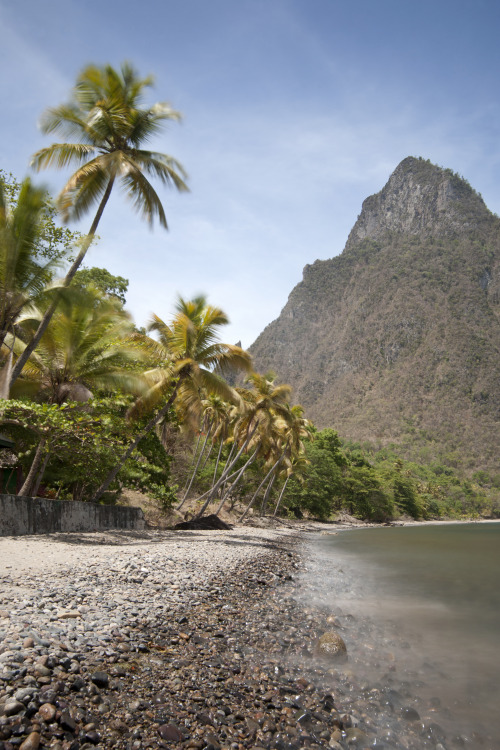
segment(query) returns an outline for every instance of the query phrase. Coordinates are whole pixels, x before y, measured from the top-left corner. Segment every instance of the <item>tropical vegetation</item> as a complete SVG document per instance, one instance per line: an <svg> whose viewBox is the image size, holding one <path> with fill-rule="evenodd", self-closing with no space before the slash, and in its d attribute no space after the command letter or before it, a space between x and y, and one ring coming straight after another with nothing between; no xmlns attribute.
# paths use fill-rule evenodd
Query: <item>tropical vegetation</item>
<svg viewBox="0 0 500 750"><path fill-rule="evenodd" d="M18 472L16 494L107 503L119 502L124 492L134 489L154 500L161 509L197 515L231 513L242 521L252 514L330 519L343 512L380 523L403 515L418 518L487 514L500 515L500 476L479 472L466 481L444 464L421 465L402 460L395 445L376 452L369 446L343 442L334 429L317 430L293 399L292 390L272 372L255 373L249 352L219 340L228 315L201 295L191 299L177 298L170 320L153 314L147 330L138 328L125 308L128 280L101 267L81 267L113 187L119 183L147 221L168 225L161 202L147 176L183 191L187 189L183 167L172 157L144 149L144 144L167 121L181 116L167 104L143 106L143 95L153 79L140 77L128 63L118 71L110 67L88 66L79 77L70 103L48 111L43 120L43 131L75 139L43 148L33 158L34 168L78 166L54 204L44 189L0 172L0 428L15 443L15 466L2 480L4 489ZM95 204L98 210L85 238L58 224L58 212L64 221L83 216Z"/></svg>
<svg viewBox="0 0 500 750"><path fill-rule="evenodd" d="M171 156L146 149L144 145L159 131L165 121L178 121L181 116L166 103L157 103L150 107L142 107L145 90L153 84L153 77L139 78L131 64L124 63L119 72L111 66L87 66L78 77L71 101L58 107L48 109L42 119L42 131L48 134L58 133L75 141L54 144L37 151L32 158L32 167L37 170L49 167L63 168L76 163L77 169L63 188L57 200L57 206L64 221L81 218L97 203L97 210L89 230L62 283L64 287L69 286L94 239L101 218L115 183L120 186L135 208L151 225L156 217L162 226L167 228L166 216L160 199L146 175L154 177L180 191L188 191L183 166ZM53 302L46 310L34 335L12 370L11 383L15 382L31 353L36 347L54 312L57 302Z"/></svg>

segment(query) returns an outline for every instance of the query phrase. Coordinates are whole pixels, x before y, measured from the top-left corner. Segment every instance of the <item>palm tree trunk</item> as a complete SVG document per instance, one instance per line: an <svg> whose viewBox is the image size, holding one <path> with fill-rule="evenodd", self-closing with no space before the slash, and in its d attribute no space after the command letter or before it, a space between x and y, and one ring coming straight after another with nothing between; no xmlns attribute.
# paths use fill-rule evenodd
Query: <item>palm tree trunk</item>
<svg viewBox="0 0 500 750"><path fill-rule="evenodd" d="M232 474L225 477L224 484L232 479L233 477L237 477L239 479L244 472L251 464L255 459L258 449L258 447L246 462L242 468L237 470ZM203 506L197 515L197 518L201 517L205 511L219 486L215 485L212 489L200 497L199 500L200 500L206 497L206 500ZM227 496L227 492L224 498ZM219 506L219 509L223 506Z"/></svg>
<svg viewBox="0 0 500 750"><path fill-rule="evenodd" d="M197 457L199 445L201 438L202 432L200 428L196 442L195 449L193 453L193 457L190 463L188 471L191 472ZM183 488L182 492L185 493L190 479L191 474L190 472Z"/></svg>
<svg viewBox="0 0 500 750"><path fill-rule="evenodd" d="M242 515L239 520L239 522L242 522L251 508L257 496L261 489L284 458L285 450L281 455L259 485Z"/></svg>
<svg viewBox="0 0 500 750"><path fill-rule="evenodd" d="M226 466L230 465L234 451L236 446L236 442L233 434L233 441L228 457L226 461ZM226 482L224 482L221 487L218 491L217 495L221 496L224 494L225 486ZM214 482L216 481L215 477L217 476L215 474L214 476Z"/></svg>
<svg viewBox="0 0 500 750"><path fill-rule="evenodd" d="M232 456L236 447L236 442L233 437L233 442L229 453L228 456L226 464L227 465L231 462Z"/></svg>
<svg viewBox="0 0 500 750"><path fill-rule="evenodd" d="M192 473L191 478L188 485L183 498L176 510L179 511L185 503L194 480L202 457L205 450L206 445L211 432L211 426L207 432L207 433L202 447L197 460L196 464Z"/></svg>
<svg viewBox="0 0 500 750"><path fill-rule="evenodd" d="M44 449L46 442L46 438L42 437L37 447L34 458L27 476L17 496L30 496L31 491L42 462Z"/></svg>
<svg viewBox="0 0 500 750"><path fill-rule="evenodd" d="M83 500L83 490L84 488L82 482L77 482L73 485L72 490L72 497L73 501L80 502Z"/></svg>
<svg viewBox="0 0 500 750"><path fill-rule="evenodd" d="M269 496L271 490L277 475L276 472L272 475L267 487L262 500L260 512L260 516L265 515L265 511L267 506L267 503Z"/></svg>
<svg viewBox="0 0 500 750"><path fill-rule="evenodd" d="M223 436L221 436L219 449L217 458L215 466L213 478L212 483L213 484L215 483L219 464L222 450L224 442L224 440Z"/></svg>
<svg viewBox="0 0 500 750"><path fill-rule="evenodd" d="M167 413L176 397L180 381L179 379L172 393L164 406L147 424L135 439L131 443L122 456L119 462L112 470L98 489L92 499L94 503L98 501L102 495L108 488L126 461L128 459L139 443L160 421Z"/></svg>
<svg viewBox="0 0 500 750"><path fill-rule="evenodd" d="M32 492L33 497L37 497L40 485L42 481L48 461L51 453L47 451L37 476Z"/></svg>
<svg viewBox="0 0 500 750"><path fill-rule="evenodd" d="M223 494L215 515L219 515L225 502L230 495L234 489L239 483L243 477L245 472L248 468L253 462L257 456L258 449L256 449L252 455L251 460L247 461L237 475L235 480L228 488Z"/></svg>
<svg viewBox="0 0 500 750"><path fill-rule="evenodd" d="M226 465L219 479L213 486L210 490L206 492L198 498L199 500L204 499L208 495L210 499L224 482L229 479L229 474L232 468L244 450L247 446L256 430L258 425L255 426L239 450L237 454L230 465L226 464Z"/></svg>
<svg viewBox="0 0 500 750"><path fill-rule="evenodd" d="M230 461L229 457L223 472L217 483L213 486L212 490L216 490L229 479L229 473L250 442L258 427L258 422L248 434L243 444L238 451L235 457ZM233 443L233 447L231 450L230 455L231 457L235 443Z"/></svg>
<svg viewBox="0 0 500 750"><path fill-rule="evenodd" d="M13 352L14 351L10 350L4 365L0 373L0 399L9 399L10 393L10 384L12 375L13 363Z"/></svg>
<svg viewBox="0 0 500 750"><path fill-rule="evenodd" d="M284 483L279 496L273 515L274 517L276 516L285 490L289 480L291 477L291 475L288 475Z"/></svg>
<svg viewBox="0 0 500 750"><path fill-rule="evenodd" d="M13 328L13 340L9 350L9 352L4 365L0 373L0 399L9 399L10 395L10 389L13 367L13 355L16 338L15 330ZM6 330L0 340L0 347L3 345L7 332Z"/></svg>
<svg viewBox="0 0 500 750"><path fill-rule="evenodd" d="M214 446L214 443L215 442L211 441L209 449L206 455L202 465L199 472L203 472L209 460L213 450Z"/></svg>
<svg viewBox="0 0 500 750"><path fill-rule="evenodd" d="M114 181L114 177L111 177L97 211L88 234L83 241L82 247L75 260L68 271L63 282L63 288L68 287L82 262L94 238L98 225L107 202L110 196ZM10 383L10 388L18 378L29 357L36 347L49 324L59 302L59 294L56 297L43 316L37 329L31 341L24 350L18 359L12 371Z"/></svg>

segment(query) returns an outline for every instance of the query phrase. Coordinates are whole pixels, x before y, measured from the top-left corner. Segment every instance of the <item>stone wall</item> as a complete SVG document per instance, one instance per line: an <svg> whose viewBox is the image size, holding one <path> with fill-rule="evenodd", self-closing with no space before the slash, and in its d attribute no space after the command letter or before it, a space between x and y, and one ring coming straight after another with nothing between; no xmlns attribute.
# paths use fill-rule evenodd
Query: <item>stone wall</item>
<svg viewBox="0 0 500 750"><path fill-rule="evenodd" d="M140 508L99 505L85 502L52 500L41 498L20 497L12 495L0 495L0 536L11 536L60 532L88 532L115 529L141 530L145 528L144 514Z"/></svg>

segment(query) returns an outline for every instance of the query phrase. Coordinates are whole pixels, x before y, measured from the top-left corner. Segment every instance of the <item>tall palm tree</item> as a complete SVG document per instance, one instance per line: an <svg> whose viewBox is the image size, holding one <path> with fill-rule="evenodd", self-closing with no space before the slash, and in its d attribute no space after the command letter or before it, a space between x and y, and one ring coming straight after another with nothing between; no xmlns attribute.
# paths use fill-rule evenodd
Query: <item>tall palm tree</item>
<svg viewBox="0 0 500 750"><path fill-rule="evenodd" d="M119 183L135 207L151 225L156 216L161 225L167 228L167 222L161 201L146 175L155 177L167 185L172 185L180 191L187 191L184 168L173 157L143 148L144 144L159 131L165 121L180 120L180 114L165 103L158 103L150 107L142 107L144 91L154 83L152 77L140 78L130 64L124 63L119 72L109 65L101 67L91 65L85 68L79 76L70 103L47 110L42 119L42 130L46 133L58 133L76 142L55 143L38 151L32 158L32 166L37 170L53 166L62 168L74 163L78 167L58 196L58 205L64 220L79 219L93 206L97 204L97 210L89 231L75 260L66 275L63 285L68 286L82 262L96 232L100 220L115 183ZM11 382L18 377L31 352L35 349L55 309L56 301L46 312L31 342L14 367Z"/></svg>
<svg viewBox="0 0 500 750"><path fill-rule="evenodd" d="M179 298L173 320L169 325L154 314L150 327L158 336L158 340L140 336L136 337L138 344L159 362L158 366L145 373L145 377L150 386L147 394L139 399L131 413L132 416L158 405L162 405L128 447L119 462L98 490L93 500L97 501L114 479L120 469L144 436L161 422L175 402L179 403L184 413L199 418L202 408L202 393L215 394L229 401L237 400L238 396L233 388L229 386L220 373L236 369L247 371L251 368L250 355L238 346L218 342L218 329L229 322L225 313L219 308L208 305L204 297L200 296L190 301Z"/></svg>

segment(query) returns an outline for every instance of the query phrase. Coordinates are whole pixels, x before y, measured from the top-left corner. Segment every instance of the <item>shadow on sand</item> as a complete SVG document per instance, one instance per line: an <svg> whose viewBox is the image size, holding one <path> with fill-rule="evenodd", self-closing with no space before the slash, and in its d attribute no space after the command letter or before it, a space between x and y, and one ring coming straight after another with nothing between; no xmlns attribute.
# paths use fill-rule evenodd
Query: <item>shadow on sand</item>
<svg viewBox="0 0 500 750"><path fill-rule="evenodd" d="M242 545L273 550L283 550L287 548L288 537L278 540L272 540L257 536L251 528L247 531L241 530L224 531L156 530L135 531L131 530L109 530L98 532L84 532L80 533L62 532L40 536L45 541L57 544L63 543L78 546L103 546L118 547L166 545L173 547L181 541L188 541L193 544L207 541L216 544L238 547Z"/></svg>

